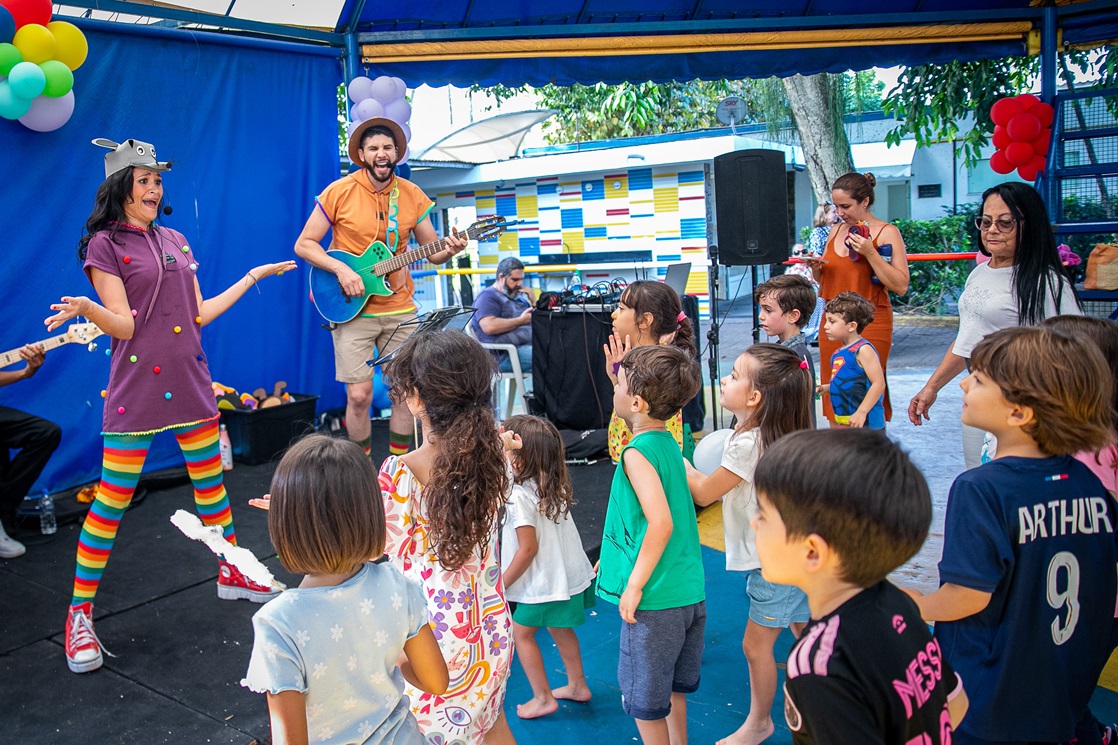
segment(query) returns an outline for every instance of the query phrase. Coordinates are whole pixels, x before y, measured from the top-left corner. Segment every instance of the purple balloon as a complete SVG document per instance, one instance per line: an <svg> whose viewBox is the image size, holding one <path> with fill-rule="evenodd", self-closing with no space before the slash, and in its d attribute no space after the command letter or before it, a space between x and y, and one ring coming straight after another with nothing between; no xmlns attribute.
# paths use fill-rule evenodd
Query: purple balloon
<svg viewBox="0 0 1118 745"><path fill-rule="evenodd" d="M62 97L54 98L41 96L33 101L27 114L19 118L19 122L29 129L39 132L48 132L56 130L63 126L72 116L75 104L74 94L72 90Z"/></svg>
<svg viewBox="0 0 1118 745"><path fill-rule="evenodd" d="M399 98L389 103L384 106L384 116L400 124L407 122L411 114L411 106L404 98Z"/></svg>
<svg viewBox="0 0 1118 745"><path fill-rule="evenodd" d="M10 11L2 5L0 5L0 43L10 43L14 37L16 27L14 19Z"/></svg>
<svg viewBox="0 0 1118 745"><path fill-rule="evenodd" d="M408 123L404 122L399 124L400 125L404 133L406 140L410 142L412 138L412 132Z"/></svg>
<svg viewBox="0 0 1118 745"><path fill-rule="evenodd" d="M383 104L387 104L398 97L397 87L392 78L385 76L380 76L372 81L371 92L372 97Z"/></svg>
<svg viewBox="0 0 1118 745"><path fill-rule="evenodd" d="M349 84L347 90L350 100L356 104L363 100L372 96L371 85L372 87L372 80L365 76L356 76Z"/></svg>
<svg viewBox="0 0 1118 745"><path fill-rule="evenodd" d="M355 105L353 112L355 114L354 121L362 122L374 117L380 117L384 115L384 109L380 102L372 98L366 98Z"/></svg>
<svg viewBox="0 0 1118 745"><path fill-rule="evenodd" d="M397 91L397 97L402 97L406 95L407 91L407 86L404 80L398 77L393 77L392 80L396 85Z"/></svg>

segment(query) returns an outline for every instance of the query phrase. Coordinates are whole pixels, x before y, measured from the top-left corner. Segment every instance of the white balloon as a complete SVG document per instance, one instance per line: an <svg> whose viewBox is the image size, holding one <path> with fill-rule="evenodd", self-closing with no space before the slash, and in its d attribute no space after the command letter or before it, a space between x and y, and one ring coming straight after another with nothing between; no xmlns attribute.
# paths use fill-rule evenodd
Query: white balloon
<svg viewBox="0 0 1118 745"><path fill-rule="evenodd" d="M374 117L380 117L384 115L384 108L380 102L372 98L366 98L355 105L353 112L355 114L354 121L362 122Z"/></svg>
<svg viewBox="0 0 1118 745"><path fill-rule="evenodd" d="M363 100L372 96L371 85L372 87L372 80L365 76L356 76L348 85L347 92L351 101L358 103Z"/></svg>
<svg viewBox="0 0 1118 745"><path fill-rule="evenodd" d="M409 120L411 113L411 106L404 98L399 98L389 103L384 106L384 116L400 124L404 124Z"/></svg>
<svg viewBox="0 0 1118 745"><path fill-rule="evenodd" d="M715 472L721 464L725 444L729 437L734 433L733 429L727 428L714 431L702 438L696 445L693 455L693 460L695 468L704 474L709 476Z"/></svg>
<svg viewBox="0 0 1118 745"><path fill-rule="evenodd" d="M371 96L383 104L387 104L397 98L397 87L392 78L385 76L379 76L372 81L371 88Z"/></svg>

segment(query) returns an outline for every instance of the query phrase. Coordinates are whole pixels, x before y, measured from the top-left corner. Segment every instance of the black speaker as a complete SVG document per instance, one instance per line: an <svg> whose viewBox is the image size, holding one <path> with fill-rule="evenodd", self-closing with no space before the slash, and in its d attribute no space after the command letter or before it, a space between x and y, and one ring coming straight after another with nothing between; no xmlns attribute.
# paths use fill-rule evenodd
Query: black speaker
<svg viewBox="0 0 1118 745"><path fill-rule="evenodd" d="M719 263L729 266L774 264L786 261L790 257L788 194L788 182L783 151L755 149L731 152L714 158L714 173Z"/></svg>
<svg viewBox="0 0 1118 745"><path fill-rule="evenodd" d="M606 372L603 346L608 342L612 326L611 309L585 309L580 305L554 310L537 310L532 316L533 371L533 395L542 404L546 417L560 429L584 430L606 428L613 408L613 385Z"/></svg>

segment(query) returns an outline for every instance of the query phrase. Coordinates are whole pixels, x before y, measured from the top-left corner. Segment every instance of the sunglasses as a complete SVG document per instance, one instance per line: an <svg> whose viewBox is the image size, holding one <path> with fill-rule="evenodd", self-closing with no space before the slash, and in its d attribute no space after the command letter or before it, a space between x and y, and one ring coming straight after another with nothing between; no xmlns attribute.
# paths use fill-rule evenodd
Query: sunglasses
<svg viewBox="0 0 1118 745"><path fill-rule="evenodd" d="M1018 221L1016 218L1000 218L996 220L992 220L986 217L979 217L975 219L975 226L982 232L988 232L992 227L996 225L998 232L1007 233L1014 229Z"/></svg>

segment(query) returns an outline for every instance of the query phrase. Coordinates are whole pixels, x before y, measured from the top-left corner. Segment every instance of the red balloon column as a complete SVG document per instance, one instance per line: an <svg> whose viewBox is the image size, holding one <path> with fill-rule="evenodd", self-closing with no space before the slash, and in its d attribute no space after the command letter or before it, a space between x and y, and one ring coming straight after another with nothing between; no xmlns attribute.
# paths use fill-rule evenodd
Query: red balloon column
<svg viewBox="0 0 1118 745"><path fill-rule="evenodd" d="M69 120L74 110L73 73L86 59L88 47L84 34L74 25L65 21L51 21L52 5L50 0L0 0L0 118L18 121L32 131L47 132L58 129Z"/></svg>
<svg viewBox="0 0 1118 745"><path fill-rule="evenodd" d="M1015 168L1022 179L1032 181L1045 170L1054 114L1054 108L1030 93L1001 99L992 106L990 116L995 125L992 141L996 149L990 160L991 169L1000 174L1010 174Z"/></svg>

